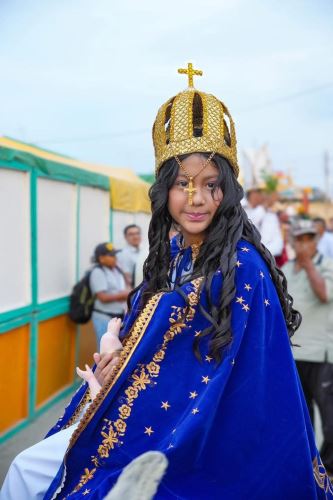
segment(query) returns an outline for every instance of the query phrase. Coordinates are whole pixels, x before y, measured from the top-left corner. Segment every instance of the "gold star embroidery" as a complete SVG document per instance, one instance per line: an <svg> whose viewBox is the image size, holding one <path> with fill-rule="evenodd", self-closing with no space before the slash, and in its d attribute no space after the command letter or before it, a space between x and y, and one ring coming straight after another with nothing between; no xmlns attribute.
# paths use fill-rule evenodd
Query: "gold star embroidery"
<svg viewBox="0 0 333 500"><path fill-rule="evenodd" d="M247 253L248 251L249 253L249 248L245 247L242 247L241 249L242 251Z"/></svg>
<svg viewBox="0 0 333 500"><path fill-rule="evenodd" d="M270 305L270 303L268 299L265 299L264 302L266 307Z"/></svg>
<svg viewBox="0 0 333 500"><path fill-rule="evenodd" d="M195 331L195 335L194 336L196 337L200 335L201 333L201 331Z"/></svg>
<svg viewBox="0 0 333 500"><path fill-rule="evenodd" d="M193 416L194 415L199 412L199 409L198 408L194 408L192 411Z"/></svg>
<svg viewBox="0 0 333 500"><path fill-rule="evenodd" d="M247 312L251 309L250 308L247 304L244 304L242 308L244 310Z"/></svg>
<svg viewBox="0 0 333 500"><path fill-rule="evenodd" d="M174 447L171 443L170 443L168 447L168 449L170 449Z"/></svg>
<svg viewBox="0 0 333 500"><path fill-rule="evenodd" d="M243 304L244 300L242 296L238 297L236 297L236 303L238 303Z"/></svg>
<svg viewBox="0 0 333 500"><path fill-rule="evenodd" d="M197 391L192 391L194 392L190 392L190 394L189 398L192 399L194 399L199 395L195 392Z"/></svg>
<svg viewBox="0 0 333 500"><path fill-rule="evenodd" d="M162 403L161 408L166 410L166 411L172 406L167 402L169 401L165 402L162 401Z"/></svg>
<svg viewBox="0 0 333 500"><path fill-rule="evenodd" d="M248 291L249 291L253 288L249 285L251 284L245 284L244 288Z"/></svg>
<svg viewBox="0 0 333 500"><path fill-rule="evenodd" d="M239 268L242 264L238 259L236 262L236 266Z"/></svg>
<svg viewBox="0 0 333 500"><path fill-rule="evenodd" d="M85 496L86 495L90 493L90 489L87 489L81 494Z"/></svg>
<svg viewBox="0 0 333 500"><path fill-rule="evenodd" d="M205 361L209 362L210 363L211 362L213 358L207 355L205 357Z"/></svg>
<svg viewBox="0 0 333 500"><path fill-rule="evenodd" d="M208 384L208 383L210 380L208 376L202 376L202 383Z"/></svg>
<svg viewBox="0 0 333 500"><path fill-rule="evenodd" d="M145 427L145 432L143 432L149 436L154 432L151 426L147 427Z"/></svg>
<svg viewBox="0 0 333 500"><path fill-rule="evenodd" d="M265 275L264 274L261 270L260 273L260 277L263 278L264 278Z"/></svg>

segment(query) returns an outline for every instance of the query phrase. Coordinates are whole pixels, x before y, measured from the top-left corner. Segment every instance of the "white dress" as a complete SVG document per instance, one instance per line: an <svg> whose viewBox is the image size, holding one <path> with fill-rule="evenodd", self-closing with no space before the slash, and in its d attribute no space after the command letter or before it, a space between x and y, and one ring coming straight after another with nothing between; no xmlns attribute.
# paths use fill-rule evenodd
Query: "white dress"
<svg viewBox="0 0 333 500"><path fill-rule="evenodd" d="M46 492L57 473L62 462L70 440L71 436L79 423L79 421L71 426L41 441L21 452L13 461L9 469L3 484L0 494L0 500L39 500L43 499Z"/></svg>

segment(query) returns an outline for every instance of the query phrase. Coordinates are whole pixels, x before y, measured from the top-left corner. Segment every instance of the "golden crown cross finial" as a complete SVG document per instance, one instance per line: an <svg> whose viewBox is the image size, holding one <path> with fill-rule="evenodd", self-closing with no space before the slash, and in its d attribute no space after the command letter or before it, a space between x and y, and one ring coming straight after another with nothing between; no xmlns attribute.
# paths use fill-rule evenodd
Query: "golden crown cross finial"
<svg viewBox="0 0 333 500"><path fill-rule="evenodd" d="M193 75L202 76L203 73L202 70L197 70L193 69L193 67L192 63L188 63L187 68L188 69L182 68L178 69L178 73L183 74L187 74L188 78L188 86L189 88L193 88L194 87L193 82Z"/></svg>

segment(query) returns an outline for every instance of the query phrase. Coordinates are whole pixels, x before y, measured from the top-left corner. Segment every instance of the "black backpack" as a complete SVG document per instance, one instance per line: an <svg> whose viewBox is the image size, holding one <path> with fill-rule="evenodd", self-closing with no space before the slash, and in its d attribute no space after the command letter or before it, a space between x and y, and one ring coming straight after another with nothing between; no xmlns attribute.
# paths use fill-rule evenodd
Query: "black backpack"
<svg viewBox="0 0 333 500"><path fill-rule="evenodd" d="M70 319L74 322L79 324L83 324L87 323L90 319L92 315L95 299L95 295L93 295L91 291L89 282L91 273L97 266L92 269L87 271L83 278L73 287L72 293L70 297L69 314Z"/></svg>

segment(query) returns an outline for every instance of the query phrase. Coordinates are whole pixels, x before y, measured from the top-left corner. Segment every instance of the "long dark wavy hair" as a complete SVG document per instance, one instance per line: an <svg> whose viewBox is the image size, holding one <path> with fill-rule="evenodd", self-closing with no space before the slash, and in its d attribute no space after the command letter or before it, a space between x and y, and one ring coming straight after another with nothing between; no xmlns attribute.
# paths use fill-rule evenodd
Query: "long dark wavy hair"
<svg viewBox="0 0 333 500"><path fill-rule="evenodd" d="M238 182L228 161L224 158L216 154L213 161L219 172L215 187L211 194L220 187L223 193L223 198L206 233L206 237L201 247L190 279L200 276L205 277L200 288L206 290L208 302L208 309L199 304L202 314L212 323L194 340L194 352L200 360L200 341L205 336L210 335L209 352L218 363L222 359L223 349L232 341L231 320L231 305L236 293L235 280L236 261L235 256L237 242L242 238L252 244L259 252L268 266L271 276L276 288L284 315L290 338L302 322L300 313L293 309L293 298L288 294L285 276L276 266L274 259L268 250L261 242L260 234L248 218L240 202L244 195L243 189ZM171 286L169 273L170 259L170 249L169 234L173 221L168 209L168 194L178 174L178 164L174 158L165 162L159 171L156 181L151 187L149 192L152 210L152 216L149 228L149 254L144 264L143 271L145 284L141 305L144 306L152 295L159 291L170 291ZM212 300L212 289L211 285L214 275L219 269L223 277L223 286L219 297ZM175 289L187 300L177 283ZM132 297L138 287L130 294L128 302L130 307ZM190 155L179 156L181 161ZM207 159L209 154L201 153Z"/></svg>

